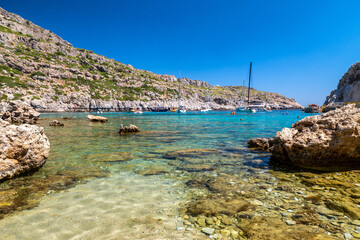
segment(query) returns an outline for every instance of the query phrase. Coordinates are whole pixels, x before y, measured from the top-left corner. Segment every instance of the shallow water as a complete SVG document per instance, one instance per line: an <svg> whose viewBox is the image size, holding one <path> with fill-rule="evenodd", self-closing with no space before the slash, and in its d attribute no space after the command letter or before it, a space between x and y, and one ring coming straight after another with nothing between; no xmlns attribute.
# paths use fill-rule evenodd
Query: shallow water
<svg viewBox="0 0 360 240"><path fill-rule="evenodd" d="M284 127L289 127L299 119L308 116L300 111L274 111L265 113L230 115L230 112L215 112L211 114L191 113L181 115L169 113L145 113L139 116L128 113L104 113L110 120L106 123L89 123L85 113L42 114L39 126L43 126L51 144L51 155L44 167L34 174L11 180L0 184L0 212L4 217L0 222L0 239L204 239L209 236L200 232L203 227L215 228L215 232L209 237L222 239L312 239L316 237L320 239L345 239L345 233L357 237L357 226L353 221L357 216L358 206L358 171L342 173L312 173L270 165L269 154L250 150L245 146L248 139L256 137L271 137ZM136 124L143 131L135 135L121 136L117 133L121 125ZM48 127L48 121L57 119L65 123L65 127ZM240 205L240 201L246 203L246 208L235 212L228 210ZM345 207L336 205L344 196L348 203ZM62 116L73 117L64 121ZM229 209L224 209L230 202Z"/></svg>

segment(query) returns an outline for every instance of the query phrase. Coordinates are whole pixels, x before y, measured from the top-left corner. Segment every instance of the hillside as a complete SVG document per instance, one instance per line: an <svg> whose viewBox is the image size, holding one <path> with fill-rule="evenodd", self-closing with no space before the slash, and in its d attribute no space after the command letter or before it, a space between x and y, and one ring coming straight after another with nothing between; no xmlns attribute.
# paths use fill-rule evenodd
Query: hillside
<svg viewBox="0 0 360 240"><path fill-rule="evenodd" d="M44 29L17 15L0 8L0 101L6 101L19 99L30 104L39 111L57 111L88 110L92 108L108 108L124 110L130 107L140 107L147 111L159 106L172 107L178 106L178 79L171 75L160 75L144 70L137 69L130 65L119 62L97 54L89 50L75 48L69 43L50 31ZM207 92L212 100L212 108L217 109L233 109L238 105L243 88L238 86L227 86L223 87L213 86L203 81L193 80L182 78L181 83L182 104L193 110L200 109L207 101ZM279 94L260 91L252 89L251 100L263 100L271 107L276 109L302 108L294 99L284 97Z"/></svg>

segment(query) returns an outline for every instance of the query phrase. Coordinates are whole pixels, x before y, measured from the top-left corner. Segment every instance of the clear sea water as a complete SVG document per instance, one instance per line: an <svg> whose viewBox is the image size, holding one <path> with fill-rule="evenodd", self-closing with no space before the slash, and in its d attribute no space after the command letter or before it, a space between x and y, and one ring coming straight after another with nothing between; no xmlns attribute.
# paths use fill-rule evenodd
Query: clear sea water
<svg viewBox="0 0 360 240"><path fill-rule="evenodd" d="M194 176L216 176L223 173L234 174L239 172L261 174L269 169L269 154L249 150L246 146L247 140L257 137L272 137L284 127L289 127L297 121L309 115L300 111L283 111L261 112L253 114L246 113L233 115L228 111L221 111L208 114L197 112L190 112L186 114L146 112L142 114L122 113L102 113L109 121L105 123L91 123L86 119L87 113L54 113L42 114L39 126L44 127L51 144L51 152L46 164L37 172L31 175L14 179L0 184L0 206L4 217L0 222L0 239L199 239L205 236L196 231L183 231L182 220L178 213L179 206L190 199L185 196L187 190L184 183ZM126 125L133 124L141 128L141 133L121 137L118 133L121 124ZM186 155L188 162L170 158L165 154L188 149L199 149L192 155ZM65 127L51 127L47 124L54 119L64 122ZM262 164L258 165L250 163L255 159L262 159ZM212 149L214 153L204 154L202 149ZM61 117L68 117L72 119L65 120Z"/></svg>

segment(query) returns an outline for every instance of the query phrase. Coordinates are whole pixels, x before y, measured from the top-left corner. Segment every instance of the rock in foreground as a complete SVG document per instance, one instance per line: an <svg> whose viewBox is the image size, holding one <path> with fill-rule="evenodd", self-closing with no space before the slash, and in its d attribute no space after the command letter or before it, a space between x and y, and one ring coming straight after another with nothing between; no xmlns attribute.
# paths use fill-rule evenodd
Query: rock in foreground
<svg viewBox="0 0 360 240"><path fill-rule="evenodd" d="M40 115L40 113L36 111L31 107L27 105L20 101L11 101L9 104L9 109L6 111L0 113L0 118L11 123L22 123L35 124L38 119Z"/></svg>
<svg viewBox="0 0 360 240"><path fill-rule="evenodd" d="M9 124L8 122L0 120L0 181L11 178L21 174L33 171L41 167L46 161L48 157L50 148L50 144L48 139L44 133L42 128L25 124L18 126Z"/></svg>
<svg viewBox="0 0 360 240"><path fill-rule="evenodd" d="M92 122L106 122L108 119L105 117L90 115L88 115L87 118Z"/></svg>
<svg viewBox="0 0 360 240"><path fill-rule="evenodd" d="M130 124L130 126L125 126L125 128L122 124L120 129L119 131L120 136L121 135L133 133L137 133L140 132L140 128L134 125Z"/></svg>
<svg viewBox="0 0 360 240"><path fill-rule="evenodd" d="M355 104L350 104L336 110L320 115L307 117L297 122L290 128L285 128L278 132L275 137L268 139L269 149L272 154L272 160L287 163L306 168L321 170L334 170L356 168L360 168L360 109L355 107ZM259 150L263 145L259 145Z"/></svg>

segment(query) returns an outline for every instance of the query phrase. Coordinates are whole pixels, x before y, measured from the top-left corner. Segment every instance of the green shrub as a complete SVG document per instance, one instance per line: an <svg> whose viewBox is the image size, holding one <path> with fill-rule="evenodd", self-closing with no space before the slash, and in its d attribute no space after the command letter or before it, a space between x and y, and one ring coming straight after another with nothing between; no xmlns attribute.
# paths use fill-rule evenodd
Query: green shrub
<svg viewBox="0 0 360 240"><path fill-rule="evenodd" d="M14 95L14 99L12 100L20 100L22 96L22 94L16 93Z"/></svg>
<svg viewBox="0 0 360 240"><path fill-rule="evenodd" d="M41 98L37 96L33 96L32 99L33 100L40 100Z"/></svg>
<svg viewBox="0 0 360 240"><path fill-rule="evenodd" d="M18 87L26 89L28 89L28 88L27 84L20 81L18 77L12 77L4 76L0 76L0 83L2 83L10 87Z"/></svg>
<svg viewBox="0 0 360 240"><path fill-rule="evenodd" d="M0 102L1 100L5 100L9 97L5 94L3 94L0 98Z"/></svg>
<svg viewBox="0 0 360 240"><path fill-rule="evenodd" d="M31 73L30 77L32 78L34 76L47 76L45 74L39 71Z"/></svg>

